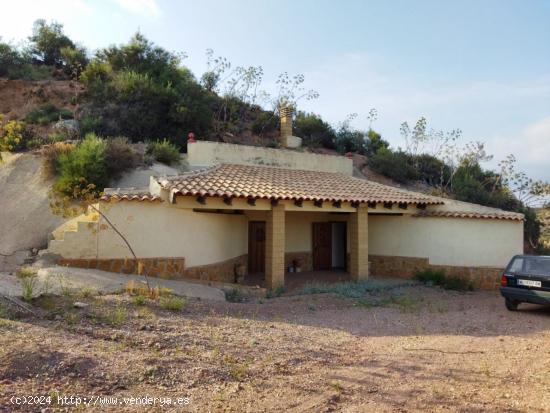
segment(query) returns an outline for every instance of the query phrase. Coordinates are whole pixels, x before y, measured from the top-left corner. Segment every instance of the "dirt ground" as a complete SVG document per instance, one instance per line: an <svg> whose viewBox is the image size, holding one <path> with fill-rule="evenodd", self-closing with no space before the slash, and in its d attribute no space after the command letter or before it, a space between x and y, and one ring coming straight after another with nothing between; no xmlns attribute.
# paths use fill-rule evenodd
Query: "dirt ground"
<svg viewBox="0 0 550 413"><path fill-rule="evenodd" d="M517 313L508 312L497 292L460 293L425 287L413 286L360 299L341 298L330 295L300 295L238 303L189 300L182 310L171 310L157 301L142 302L125 294L94 297L83 292L81 296L44 297L33 302L37 316L0 319L0 411L60 411L57 405L26 406L10 404L10 396L37 395L56 397L71 396L90 397L95 396L189 398L185 406L160 406L126 405L91 407L90 411L358 412L412 412L416 411L491 412L550 412L550 310L526 305ZM73 308L75 299L89 305L82 308ZM62 407L63 411L73 411L76 407Z"/></svg>

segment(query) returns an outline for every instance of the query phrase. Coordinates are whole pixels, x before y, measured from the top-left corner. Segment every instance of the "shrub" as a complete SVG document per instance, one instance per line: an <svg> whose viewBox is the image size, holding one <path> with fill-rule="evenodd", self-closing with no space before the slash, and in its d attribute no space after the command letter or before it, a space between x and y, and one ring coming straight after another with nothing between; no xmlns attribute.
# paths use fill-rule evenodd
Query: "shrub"
<svg viewBox="0 0 550 413"><path fill-rule="evenodd" d="M244 298L241 292L238 288L233 288L225 291L225 295L226 301L231 302L241 302L245 301L245 296Z"/></svg>
<svg viewBox="0 0 550 413"><path fill-rule="evenodd" d="M444 288L449 290L466 291L471 291L475 289L473 283L461 277L455 276L446 276L444 272L442 271L427 269L415 272L414 278L426 284L440 286Z"/></svg>
<svg viewBox="0 0 550 413"><path fill-rule="evenodd" d="M347 127L343 127L339 129L336 138L336 144L337 150L341 153L352 152L362 154L366 154L366 143L365 134L360 131L351 129Z"/></svg>
<svg viewBox="0 0 550 413"><path fill-rule="evenodd" d="M59 109L54 105L50 103L47 103L38 108L31 111L25 116L25 121L32 124L36 124L45 125L57 121L61 119L73 119L73 113L67 109Z"/></svg>
<svg viewBox="0 0 550 413"><path fill-rule="evenodd" d="M389 148L381 147L375 155L369 158L368 163L369 167L374 171L401 183L406 183L409 181L418 179L418 173L411 164L410 157L405 153L401 151L393 151Z"/></svg>
<svg viewBox="0 0 550 413"><path fill-rule="evenodd" d="M43 19L39 19L34 22L32 36L29 38L30 42L30 51L34 57L45 65L60 66L63 64L63 58L60 50L65 47L75 48L74 44L63 32L63 25L53 22L49 24Z"/></svg>
<svg viewBox="0 0 550 413"><path fill-rule="evenodd" d="M266 298L274 298L279 297L285 292L285 288L282 286L280 286L276 288L272 290L273 289L269 289L266 293Z"/></svg>
<svg viewBox="0 0 550 413"><path fill-rule="evenodd" d="M44 147L42 151L42 168L44 175L48 178L54 177L58 175L60 170L59 159L61 155L70 153L75 147L72 143L56 142L52 144Z"/></svg>
<svg viewBox="0 0 550 413"><path fill-rule="evenodd" d="M98 133L101 131L102 123L103 121L101 117L95 116L87 115L82 117L80 121L80 132L81 136L85 136L90 133Z"/></svg>
<svg viewBox="0 0 550 413"><path fill-rule="evenodd" d="M386 140L382 139L382 136L378 133L371 129L367 133L367 138L365 142L365 151L368 156L372 156L376 154L381 148L388 148L389 144Z"/></svg>
<svg viewBox="0 0 550 413"><path fill-rule="evenodd" d="M146 297L142 295L137 295L133 297L132 298L132 303L137 306L141 306L145 305L146 301Z"/></svg>
<svg viewBox="0 0 550 413"><path fill-rule="evenodd" d="M122 173L136 167L140 162L141 155L129 144L127 137L116 137L106 141L105 156L107 171L111 179L115 179L120 177Z"/></svg>
<svg viewBox="0 0 550 413"><path fill-rule="evenodd" d="M180 155L178 150L176 146L168 141L169 140L164 139L163 141L158 141L150 143L147 148L147 154L151 155L156 161L169 165L171 165L180 162Z"/></svg>
<svg viewBox="0 0 550 413"><path fill-rule="evenodd" d="M94 191L102 191L104 187L108 185L109 177L106 169L105 156L106 145L104 141L93 134L88 134L86 138L75 147L74 150L60 154L58 159L59 167L59 177L53 189L68 195L73 195L77 189L83 190L91 184L95 186Z"/></svg>
<svg viewBox="0 0 550 413"><path fill-rule="evenodd" d="M114 46L98 51L95 57L82 73L81 80L86 86L90 104L88 115L101 119L101 133L112 136L123 135L134 141L143 140L153 136L167 137L175 142L192 131L198 134L208 132L213 118L212 102L216 99L200 85L188 69L181 67L179 57L155 45L138 33L126 45Z"/></svg>
<svg viewBox="0 0 550 413"><path fill-rule="evenodd" d="M473 283L463 278L456 276L449 276L445 278L443 286L447 290L466 291L473 291L474 287Z"/></svg>
<svg viewBox="0 0 550 413"><path fill-rule="evenodd" d="M434 285L442 285L445 279L445 275L443 271L439 271L430 269L426 269L424 270L418 271L414 274L414 278L419 281L425 283L430 283Z"/></svg>
<svg viewBox="0 0 550 413"><path fill-rule="evenodd" d="M4 124L0 130L0 150L4 150L12 152L20 150L25 149L26 145L26 131L25 124L21 122L15 120L11 120Z"/></svg>
<svg viewBox="0 0 550 413"><path fill-rule="evenodd" d="M173 311L180 311L184 308L186 304L186 300L182 298L176 297L164 297L160 299L160 305L162 309Z"/></svg>
<svg viewBox="0 0 550 413"><path fill-rule="evenodd" d="M330 149L336 149L337 136L333 128L318 115L311 113L300 112L295 115L294 127L297 136L301 137L305 146L316 147L324 147Z"/></svg>
<svg viewBox="0 0 550 413"><path fill-rule="evenodd" d="M31 301L36 292L36 288L38 280L36 272L26 268L23 268L17 272L17 276L20 281L22 289L22 296L25 301Z"/></svg>
<svg viewBox="0 0 550 413"><path fill-rule="evenodd" d="M20 66L16 68L11 69L8 73L8 77L10 80L17 79L21 79L35 81L48 79L52 77L53 69L51 66L47 66L41 65L39 66L28 63Z"/></svg>
<svg viewBox="0 0 550 413"><path fill-rule="evenodd" d="M127 312L123 307L119 306L108 311L102 316L102 321L109 325L114 326L120 326L125 322L127 318Z"/></svg>
<svg viewBox="0 0 550 413"><path fill-rule="evenodd" d="M258 115L252 124L251 128L254 133L258 135L262 135L263 133L276 131L278 129L279 121L279 117L272 112L267 112L261 111Z"/></svg>

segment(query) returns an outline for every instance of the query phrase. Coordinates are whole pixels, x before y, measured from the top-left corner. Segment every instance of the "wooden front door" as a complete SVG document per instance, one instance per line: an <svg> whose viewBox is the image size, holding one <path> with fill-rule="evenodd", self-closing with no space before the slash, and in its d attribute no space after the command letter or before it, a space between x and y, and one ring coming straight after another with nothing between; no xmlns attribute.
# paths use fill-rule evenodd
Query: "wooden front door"
<svg viewBox="0 0 550 413"><path fill-rule="evenodd" d="M332 230L331 223L327 222L323 222L321 223L313 223L312 230L313 265L313 270L327 270L331 269L332 259L332 239L331 241Z"/></svg>
<svg viewBox="0 0 550 413"><path fill-rule="evenodd" d="M265 222L261 221L249 221L248 252L248 274L265 273L265 245L266 233Z"/></svg>

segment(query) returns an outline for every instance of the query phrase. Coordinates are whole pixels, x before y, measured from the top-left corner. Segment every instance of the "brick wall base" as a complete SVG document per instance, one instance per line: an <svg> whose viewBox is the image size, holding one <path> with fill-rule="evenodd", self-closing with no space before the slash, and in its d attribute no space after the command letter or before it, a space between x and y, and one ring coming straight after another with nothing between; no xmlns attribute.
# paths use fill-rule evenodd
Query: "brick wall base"
<svg viewBox="0 0 550 413"><path fill-rule="evenodd" d="M486 267L470 267L439 265L430 264L428 258L391 256L385 256L369 255L370 267L370 272L373 276L403 278L412 278L417 271L428 269L444 271L446 275L459 277L471 282L475 288L484 289L497 289L500 284L500 278L504 268Z"/></svg>
<svg viewBox="0 0 550 413"><path fill-rule="evenodd" d="M248 254L246 254L228 260L217 263L206 265L192 267L185 269L185 277L209 281L217 281L231 283L237 282L239 277L238 274L241 270L243 275L247 273Z"/></svg>
<svg viewBox="0 0 550 413"><path fill-rule="evenodd" d="M133 259L68 259L62 258L57 261L58 265L101 270L118 273L143 275L144 274L154 277L169 279L176 279L185 277L185 258L180 258L161 257L163 258L144 258L137 261Z"/></svg>

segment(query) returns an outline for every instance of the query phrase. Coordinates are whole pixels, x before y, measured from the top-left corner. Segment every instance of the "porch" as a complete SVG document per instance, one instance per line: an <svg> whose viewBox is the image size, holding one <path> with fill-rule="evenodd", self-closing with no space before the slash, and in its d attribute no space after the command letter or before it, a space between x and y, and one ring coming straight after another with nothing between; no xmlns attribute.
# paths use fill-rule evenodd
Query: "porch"
<svg viewBox="0 0 550 413"><path fill-rule="evenodd" d="M351 275L343 269L335 269L331 270L295 272L292 273L286 272L284 279L284 287L285 291L290 292L297 291L309 283L324 283L331 284L341 282L353 281ZM249 286L258 286L262 288L268 288L264 274L260 273L248 274L245 278L243 284Z"/></svg>
<svg viewBox="0 0 550 413"><path fill-rule="evenodd" d="M251 213L245 210L248 220L248 256L247 275L244 282L248 284L259 285L266 288L275 289L279 287L294 288L304 284L309 281L344 281L364 279L368 277L368 207L360 205L352 208L348 206L342 211L331 205L329 211L320 207L290 204L281 202L266 211Z"/></svg>

